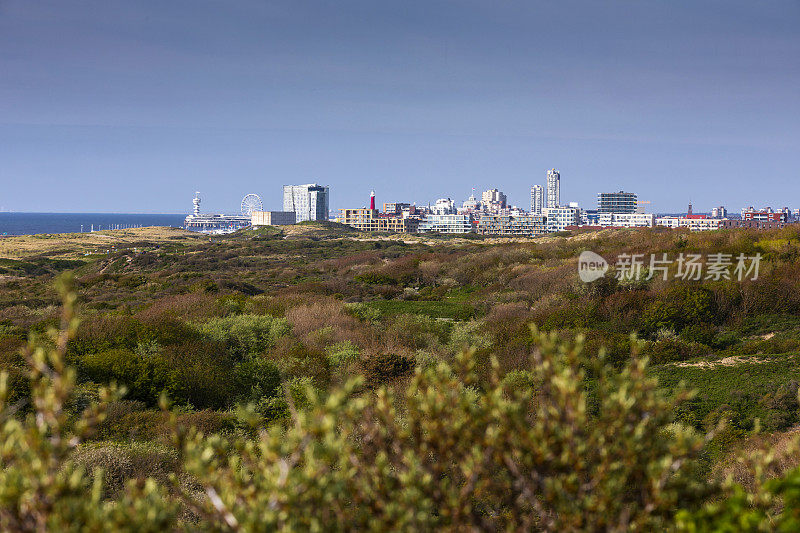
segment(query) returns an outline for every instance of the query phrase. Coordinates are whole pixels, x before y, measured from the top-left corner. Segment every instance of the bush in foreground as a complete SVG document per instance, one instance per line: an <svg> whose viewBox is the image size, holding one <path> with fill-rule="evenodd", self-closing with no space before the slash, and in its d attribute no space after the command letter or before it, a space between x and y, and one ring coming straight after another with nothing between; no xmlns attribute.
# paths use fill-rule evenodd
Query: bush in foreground
<svg viewBox="0 0 800 533"><path fill-rule="evenodd" d="M610 530L792 530L798 526L800 469L769 482L757 482L751 494L732 484L726 493L696 474L705 439L692 430L672 421L676 405L690 394L667 397L646 374L646 362L634 356L620 371L583 355L581 338L569 344L533 331L534 358L524 379L500 379L496 361L489 385L476 386L472 353L463 351L452 368L443 363L417 372L400 397L383 388L366 393L356 381L321 398L308 386L304 402L286 386L287 428L276 424L252 437L209 435L175 424L174 437L180 454L162 450L157 457L147 453L136 464L157 463L160 481L135 479L120 487L119 479L141 476L139 470L106 456L88 459L75 448L101 419L113 391L99 390L99 403L87 409L76 424L71 423L65 407L75 385L75 372L62 365L66 344L75 324L71 314L72 297L67 295L62 332L52 332L50 340L27 351L32 370L33 413L19 419L18 405L1 402L0 530L108 530L163 531L183 529L225 531L322 530ZM115 466L110 487L101 465ZM252 411L241 419L258 424L257 412ZM7 378L0 379L0 395L5 399ZM585 374L591 373L594 385L587 393ZM164 472L179 468L182 481ZM95 474L91 478L81 463L91 464ZM175 456L184 459L181 467L172 462ZM757 472L764 464L750 461Z"/></svg>

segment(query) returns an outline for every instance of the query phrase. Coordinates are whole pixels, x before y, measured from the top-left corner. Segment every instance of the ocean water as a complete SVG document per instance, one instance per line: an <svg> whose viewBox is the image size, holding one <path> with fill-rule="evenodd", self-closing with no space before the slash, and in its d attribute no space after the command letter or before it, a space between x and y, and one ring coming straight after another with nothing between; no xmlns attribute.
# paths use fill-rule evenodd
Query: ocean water
<svg viewBox="0 0 800 533"><path fill-rule="evenodd" d="M131 214L109 213L30 213L0 212L0 235L19 235L85 232L103 230L155 226L181 227L186 214Z"/></svg>

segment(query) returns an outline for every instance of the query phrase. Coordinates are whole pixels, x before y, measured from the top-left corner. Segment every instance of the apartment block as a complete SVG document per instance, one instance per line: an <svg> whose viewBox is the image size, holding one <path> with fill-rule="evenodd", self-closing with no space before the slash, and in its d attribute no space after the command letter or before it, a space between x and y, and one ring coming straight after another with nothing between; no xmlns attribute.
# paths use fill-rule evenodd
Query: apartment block
<svg viewBox="0 0 800 533"><path fill-rule="evenodd" d="M355 209L341 209L337 222L356 228L360 231L371 232L377 232L412 233L417 231L419 223L419 219L388 216L382 216L377 209L360 208Z"/></svg>
<svg viewBox="0 0 800 533"><path fill-rule="evenodd" d="M655 215L649 214L631 212L629 213L598 213L597 225L611 227L627 227L631 228L640 227L653 227L655 224Z"/></svg>
<svg viewBox="0 0 800 533"><path fill-rule="evenodd" d="M516 216L512 215L499 215L487 214L482 216L476 228L476 232L480 234L510 237L518 236L523 237L529 237L538 236L546 233L546 229L545 219L543 215L532 214Z"/></svg>
<svg viewBox="0 0 800 533"><path fill-rule="evenodd" d="M472 216L468 213L455 214L453 213L442 213L440 214L435 213L426 215L424 219L419 222L418 232L436 232L446 234L462 234L472 232L474 228Z"/></svg>
<svg viewBox="0 0 800 533"><path fill-rule="evenodd" d="M554 208L548 208L544 210L544 215L546 219L546 227L548 232L555 232L564 231L567 226L576 226L580 224L581 218L581 209L577 207L556 207Z"/></svg>

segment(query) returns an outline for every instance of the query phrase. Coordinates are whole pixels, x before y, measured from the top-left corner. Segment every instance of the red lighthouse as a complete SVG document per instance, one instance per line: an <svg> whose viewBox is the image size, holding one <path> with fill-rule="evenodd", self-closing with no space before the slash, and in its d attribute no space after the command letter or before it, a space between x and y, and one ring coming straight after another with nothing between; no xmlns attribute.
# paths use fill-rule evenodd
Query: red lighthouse
<svg viewBox="0 0 800 533"><path fill-rule="evenodd" d="M371 190L370 201L370 210L375 210L375 194L374 189L372 192Z"/></svg>

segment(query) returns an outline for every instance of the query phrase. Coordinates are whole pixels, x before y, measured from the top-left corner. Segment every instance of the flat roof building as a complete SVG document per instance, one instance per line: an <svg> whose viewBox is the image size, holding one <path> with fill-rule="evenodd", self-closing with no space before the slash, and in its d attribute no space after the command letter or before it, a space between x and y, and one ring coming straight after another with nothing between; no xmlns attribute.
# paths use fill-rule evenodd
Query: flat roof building
<svg viewBox="0 0 800 533"><path fill-rule="evenodd" d="M598 213L636 213L637 209L637 195L634 193L621 191L609 193L598 193L597 197Z"/></svg>
<svg viewBox="0 0 800 533"><path fill-rule="evenodd" d="M420 221L414 218L394 216L389 216L381 215L377 209L358 208L356 209L341 209L337 221L343 224L353 227L359 231L376 232L412 233L417 231Z"/></svg>
<svg viewBox="0 0 800 533"><path fill-rule="evenodd" d="M254 226L290 225L295 223L296 219L296 213L289 211L253 211L251 214L251 225Z"/></svg>
<svg viewBox="0 0 800 533"><path fill-rule="evenodd" d="M296 222L310 221L327 221L329 214L329 187L316 184L306 184L302 185L283 185L283 211L296 213Z"/></svg>

